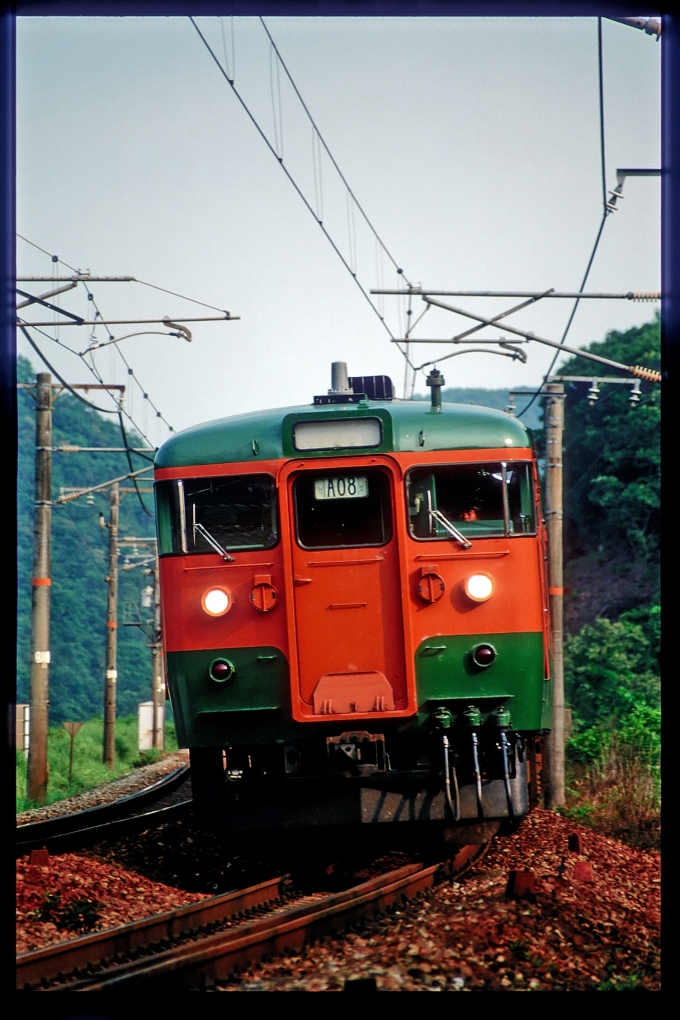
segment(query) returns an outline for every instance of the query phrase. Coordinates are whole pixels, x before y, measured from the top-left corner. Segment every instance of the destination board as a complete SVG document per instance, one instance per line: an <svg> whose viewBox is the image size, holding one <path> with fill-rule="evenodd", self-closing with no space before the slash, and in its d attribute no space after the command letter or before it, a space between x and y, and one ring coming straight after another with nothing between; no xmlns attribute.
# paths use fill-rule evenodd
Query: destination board
<svg viewBox="0 0 680 1020"><path fill-rule="evenodd" d="M314 483L314 495L316 500L357 498L368 497L368 479L364 476L347 475L349 476L338 476L316 479Z"/></svg>

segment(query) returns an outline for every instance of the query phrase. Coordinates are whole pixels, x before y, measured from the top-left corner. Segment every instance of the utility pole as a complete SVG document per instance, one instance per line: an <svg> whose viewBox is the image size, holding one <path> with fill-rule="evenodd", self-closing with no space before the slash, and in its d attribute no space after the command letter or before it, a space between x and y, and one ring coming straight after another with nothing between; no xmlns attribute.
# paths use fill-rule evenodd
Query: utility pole
<svg viewBox="0 0 680 1020"><path fill-rule="evenodd" d="M154 710L153 725L153 747L160 750L164 750L164 726L165 692L161 634L160 586L158 554L156 550L153 573L153 628L152 635L153 693Z"/></svg>
<svg viewBox="0 0 680 1020"><path fill-rule="evenodd" d="M116 481L111 487L110 501L109 540L109 568L107 580L108 588L107 613L107 636L104 711L103 761L111 771L115 768L115 734L117 663L117 602L118 580L118 531L120 496L119 485Z"/></svg>
<svg viewBox="0 0 680 1020"><path fill-rule="evenodd" d="M52 382L50 373L39 373L37 377L36 402L34 549L32 589L32 633L30 687L30 730L27 784L28 799L44 804L46 798L48 779L47 739L48 731L50 642L50 585L51 479L52 416Z"/></svg>
<svg viewBox="0 0 680 1020"><path fill-rule="evenodd" d="M550 610L552 631L553 685L553 725L547 740L547 774L546 807L554 809L565 804L564 714L563 619L563 445L565 391L563 382L548 383L545 389L546 475L546 507L545 512L548 535L548 565Z"/></svg>

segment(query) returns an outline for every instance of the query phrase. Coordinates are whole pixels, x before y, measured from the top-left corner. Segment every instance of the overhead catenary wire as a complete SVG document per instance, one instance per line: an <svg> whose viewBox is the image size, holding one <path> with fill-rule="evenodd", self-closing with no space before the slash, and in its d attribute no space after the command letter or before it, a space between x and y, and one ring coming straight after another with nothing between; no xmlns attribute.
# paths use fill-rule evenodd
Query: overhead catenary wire
<svg viewBox="0 0 680 1020"><path fill-rule="evenodd" d="M83 283L87 296L95 311L95 321L98 319L103 327L107 325L88 285L88 275L48 251L27 237L18 233L18 237L50 258L55 272L57 263L73 271L78 281ZM149 396L148 391L143 387L122 351L114 344L127 372L128 378L136 384L145 402L144 406L151 406L157 419L161 420L172 434L175 430ZM34 327L48 339L58 344L82 360L92 375L104 386L104 380L91 357L89 362L85 356L93 350L80 352L71 348L57 336L51 336L38 327ZM225 310L198 300L133 277L118 278L130 282L137 282L143 285L204 306L216 311L226 312ZM102 413L117 413L121 411L133 426L146 440L153 449L154 445L149 438L144 427L140 426L126 409L120 407L112 396L117 405L117 411L98 408ZM96 326L92 327L89 338L94 339ZM112 340L109 333L108 343ZM36 346L31 344L38 353ZM40 354L43 361L46 359Z"/></svg>
<svg viewBox="0 0 680 1020"><path fill-rule="evenodd" d="M231 79L193 17L189 16L191 22L203 44L267 147L274 157L305 206L316 222L343 265L392 340L396 342L399 350L404 354L404 350L396 339L391 329L372 300L369 293L363 285L320 218L316 214L310 202L278 153L243 97L235 86L235 81ZM379 237L346 181L330 152L321 134L315 124L266 26L263 21L264 29L298 98L317 133L322 144L354 202L375 236ZM381 245L399 273L403 275L403 271L397 264L382 241Z"/></svg>
<svg viewBox="0 0 680 1020"><path fill-rule="evenodd" d="M262 16L259 19L292 87L320 142L327 154L332 164L368 227L393 265L396 271L409 283L408 279L392 255L370 220L339 167L298 89L296 84Z"/></svg>
<svg viewBox="0 0 680 1020"><path fill-rule="evenodd" d="M129 413L109 390L91 355L93 351L78 352L73 350L57 337L52 337L38 329L47 338L59 344L81 359L91 373L109 394L116 405L115 410L98 407L80 396L49 363L40 349L32 339L23 323L20 327L25 337L41 359L65 387L82 402L96 411L106 414L117 413L118 420L129 466L132 472L131 454L136 452L129 442L123 423L123 413L127 417L133 426L144 438L152 450L155 446L149 439L145 428L140 428ZM129 363L118 347L114 345L127 370L128 376L132 378L143 394L146 406L151 405L156 413L156 417L162 419L170 431L174 429L157 408L141 385ZM28 243L50 257L54 267L58 262L77 273L76 269L28 239L21 237ZM101 321L102 326L106 326L93 294L83 279L86 295L95 310L95 317ZM133 483L140 505L147 516L153 517L154 513L147 508L137 482L133 477ZM95 326L91 332L91 340L94 336ZM90 358L85 357L89 352Z"/></svg>
<svg viewBox="0 0 680 1020"><path fill-rule="evenodd" d="M89 271L85 273L71 266L62 259L57 257L56 261L67 268L72 270L74 276L63 279L66 279L84 283L91 282L133 282L168 294L212 310L225 312L225 309L171 290L133 276L111 277L98 278L92 279ZM54 257L39 245L17 232L16 236L38 250L47 255L54 261ZM24 278L20 277L19 279L36 282L47 278L34 277Z"/></svg>
<svg viewBox="0 0 680 1020"><path fill-rule="evenodd" d="M34 328L48 339L58 344L83 361L90 373L106 388L103 377L90 358L89 362L84 355L91 352L78 352L67 345L57 336L51 336L35 325L27 323L25 325ZM175 430L159 411L142 386L126 358L121 351L117 348L119 356L126 366L128 377L132 377L139 389L156 413L166 425L171 433ZM95 310L95 318L99 319L103 327L106 325L92 293L87 286L86 281L83 280L86 292ZM126 409L122 409L125 415L136 430L144 437L151 447L155 446L149 439L144 430L131 416ZM38 245L21 235L17 235L37 249L49 256L52 260L72 269L70 265L56 256L51 255ZM118 402L112 393L110 395L116 404L117 411L110 409L96 409L104 413L116 413L120 408ZM40 355L43 361L47 362L43 355L39 352L35 344L29 341L34 348ZM94 335L95 326L91 332L91 339Z"/></svg>
<svg viewBox="0 0 680 1020"><path fill-rule="evenodd" d="M67 391L92 410L102 413L109 414L114 413L109 409L100 408L80 395L61 375L51 364L34 341L22 323L18 325L28 342L33 348L44 363ZM120 406L117 413L129 467L132 473L133 469L130 453L134 453L138 456L145 456L130 446L123 424ZM144 502L135 477L132 479L138 499L145 513L150 517L154 517L153 513L149 511Z"/></svg>
<svg viewBox="0 0 680 1020"><path fill-rule="evenodd" d="M604 95L603 70L602 17L597 18L598 38L598 89L600 132L600 153L603 211L596 237L579 290L579 294L583 292L597 251L607 217L612 211L607 202L605 140ZM530 408L534 403L547 382L560 355L558 350L554 356L538 390L523 409L517 413L516 417L521 418ZM563 345L568 334L581 299L579 295L575 301L561 339Z"/></svg>
<svg viewBox="0 0 680 1020"><path fill-rule="evenodd" d="M105 409L92 404L92 402L81 396L77 392L60 374L51 364L31 337L24 325L25 324L19 323L19 328L28 342L53 375L56 377L66 390L91 409L99 412L108 414L112 413L111 409Z"/></svg>

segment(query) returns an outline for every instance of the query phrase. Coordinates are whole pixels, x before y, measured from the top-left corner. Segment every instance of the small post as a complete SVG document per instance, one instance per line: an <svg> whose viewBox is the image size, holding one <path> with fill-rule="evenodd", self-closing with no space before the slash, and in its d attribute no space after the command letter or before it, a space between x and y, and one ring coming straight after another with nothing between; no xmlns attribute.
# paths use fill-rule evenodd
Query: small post
<svg viewBox="0 0 680 1020"><path fill-rule="evenodd" d="M120 498L119 483L111 485L109 531L109 569L107 579L108 589L107 612L107 639L104 708L103 761L111 771L115 768L115 728L117 669L117 601L118 579L118 527Z"/></svg>
<svg viewBox="0 0 680 1020"><path fill-rule="evenodd" d="M546 741L547 761L546 807L554 809L565 804L563 629L563 444L565 392L563 383L551 383L546 386L547 395L545 405L546 457L546 519L548 535L549 595L552 633L553 679L553 720L552 729Z"/></svg>
<svg viewBox="0 0 680 1020"><path fill-rule="evenodd" d="M52 382L50 373L38 373L37 377L36 404L34 543L32 591L32 633L30 687L30 733L27 778L27 793L30 800L45 804L48 780L48 719L49 703L51 547L51 458L52 436Z"/></svg>
<svg viewBox="0 0 680 1020"><path fill-rule="evenodd" d="M69 767L68 780L68 785L70 789L72 778L73 754L74 739L78 731L84 723L80 722L63 722L64 727L68 733L70 738Z"/></svg>
<svg viewBox="0 0 680 1020"><path fill-rule="evenodd" d="M445 383L445 379L438 369L432 368L425 383L431 388L431 406L433 411L437 412L441 412L441 388Z"/></svg>

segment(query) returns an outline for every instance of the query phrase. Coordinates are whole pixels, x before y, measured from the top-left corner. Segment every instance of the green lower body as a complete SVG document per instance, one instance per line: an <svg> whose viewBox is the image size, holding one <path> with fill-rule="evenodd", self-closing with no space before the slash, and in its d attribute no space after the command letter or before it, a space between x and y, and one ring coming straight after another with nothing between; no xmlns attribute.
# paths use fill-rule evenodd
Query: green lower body
<svg viewBox="0 0 680 1020"><path fill-rule="evenodd" d="M289 668L285 654L272 646L234 649L215 649L169 653L167 657L167 677L180 746L194 748L286 744L347 729L349 724L328 722L297 723L291 717ZM418 711L410 718L395 720L356 720L364 730L389 730L404 739L429 727L434 712L444 705L455 721L471 704L480 710L484 721L500 704L510 712L512 731L528 733L549 729L552 710L552 681L544 679L543 635L539 632L438 637L425 640L415 653ZM479 667L472 661L472 648L481 643L492 644L498 655L489 667ZM227 660L234 666L233 676L221 683L211 678L210 666L219 657Z"/></svg>

